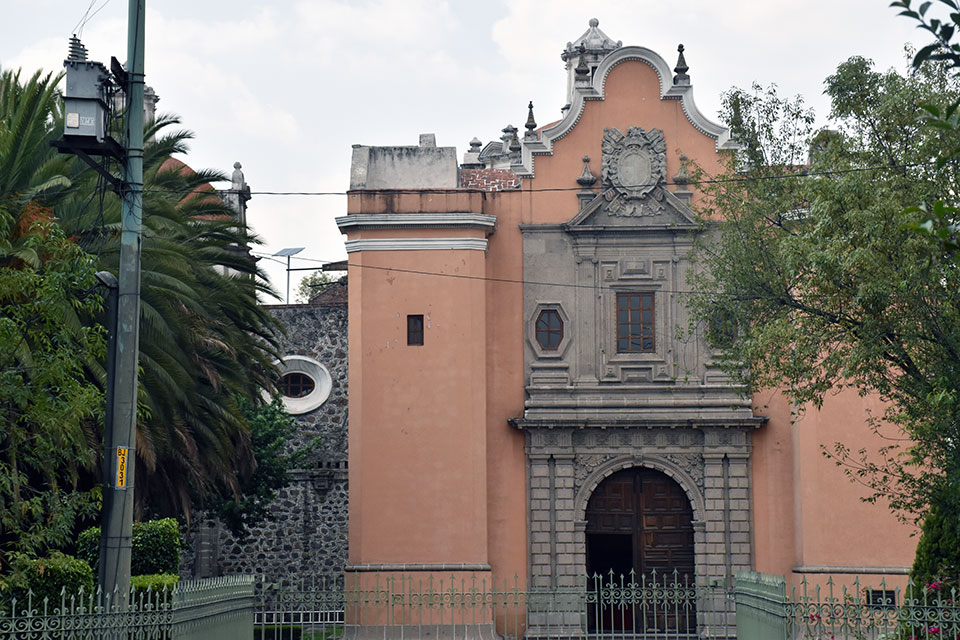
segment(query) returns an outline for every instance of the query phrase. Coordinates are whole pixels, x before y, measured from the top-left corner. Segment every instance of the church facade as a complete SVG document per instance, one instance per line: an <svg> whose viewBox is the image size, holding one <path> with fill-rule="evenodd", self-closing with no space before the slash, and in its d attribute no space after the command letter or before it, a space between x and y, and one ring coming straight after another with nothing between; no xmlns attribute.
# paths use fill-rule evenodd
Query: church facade
<svg viewBox="0 0 960 640"><path fill-rule="evenodd" d="M692 332L683 296L694 268L690 254L699 229L694 212L702 195L688 181L689 162L716 174L736 145L727 130L698 111L682 46L675 68L650 49L613 42L595 22L564 51L569 101L559 122L539 128L531 107L524 133L509 125L498 142L473 141L460 163L452 147L437 147L431 134L412 147L354 147L347 215L338 219L349 257L349 582L368 574L518 576L529 589L563 589L593 572L676 572L697 584L729 584L736 572L749 569L785 575L789 581L885 575L890 583L904 580L913 555L912 533L881 506L861 503L862 491L820 454L821 445L875 446L865 420L876 401L846 393L829 398L821 410L800 414L777 393L745 399L719 368L700 331Z"/></svg>

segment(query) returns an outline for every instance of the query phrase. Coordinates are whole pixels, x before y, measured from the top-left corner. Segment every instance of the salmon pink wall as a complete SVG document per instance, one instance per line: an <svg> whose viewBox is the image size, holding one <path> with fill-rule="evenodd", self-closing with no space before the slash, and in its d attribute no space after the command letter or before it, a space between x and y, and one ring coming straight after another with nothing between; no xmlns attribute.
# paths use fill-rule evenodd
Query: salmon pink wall
<svg viewBox="0 0 960 640"><path fill-rule="evenodd" d="M878 574L873 571L905 569L912 564L916 538L911 537L914 527L899 522L883 500L873 504L862 501L871 493L865 486L851 481L834 461L824 456L823 447L832 452L835 443L840 442L854 452L864 448L878 461L877 450L891 442L872 432L866 416L881 416L885 407L875 396L862 397L854 390L848 389L826 398L821 409L810 407L792 423L789 402L777 391L755 395L758 413L769 416L769 422L754 435L753 472L754 498L755 560L758 571L787 574L796 583L805 574L809 580L825 582L827 575L822 573L806 573L832 567L862 568L861 577L876 585L884 576L888 583L905 581L903 574ZM849 581L857 574L832 571L838 580ZM880 432L889 437L897 436L891 425L885 425ZM807 571L790 576L796 567Z"/></svg>
<svg viewBox="0 0 960 640"><path fill-rule="evenodd" d="M578 207L576 179L582 171L584 154L591 157L591 172L598 177L601 173L602 159L601 144L605 128L615 127L625 134L630 126L663 130L666 144L667 181L671 182L680 168L679 156L683 154L695 161L711 176L721 172L723 157L716 150L716 140L696 129L684 114L680 100L660 98L659 78L653 68L640 61L626 61L614 67L607 76L603 100L588 100L578 123L568 134L554 143L553 155L535 156L534 163L535 180L524 180L523 189L550 189L565 188L571 190L533 193L533 198L525 201L525 223L564 223L576 214ZM695 192L693 202L697 203L700 195Z"/></svg>
<svg viewBox="0 0 960 640"><path fill-rule="evenodd" d="M349 545L350 563L487 563L486 428L486 357L484 341L486 306L484 282L485 258L483 251L422 251L369 251L350 254L350 342L351 350L350 393L349 479L351 487ZM407 346L406 325L408 314L424 315L424 346ZM447 279L388 270L392 268L473 275L477 280Z"/></svg>

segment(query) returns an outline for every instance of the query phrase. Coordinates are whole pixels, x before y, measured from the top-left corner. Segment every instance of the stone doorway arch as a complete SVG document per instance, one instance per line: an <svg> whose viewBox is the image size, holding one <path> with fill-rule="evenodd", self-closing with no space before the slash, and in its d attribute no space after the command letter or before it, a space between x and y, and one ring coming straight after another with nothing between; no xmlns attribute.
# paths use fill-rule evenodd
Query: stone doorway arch
<svg viewBox="0 0 960 640"><path fill-rule="evenodd" d="M695 575L695 560L693 508L683 488L665 473L648 467L632 466L618 471L607 477L595 488L588 501L585 517L586 568L588 579L597 575L652 576L668 577L675 573L680 582L693 583Z"/></svg>

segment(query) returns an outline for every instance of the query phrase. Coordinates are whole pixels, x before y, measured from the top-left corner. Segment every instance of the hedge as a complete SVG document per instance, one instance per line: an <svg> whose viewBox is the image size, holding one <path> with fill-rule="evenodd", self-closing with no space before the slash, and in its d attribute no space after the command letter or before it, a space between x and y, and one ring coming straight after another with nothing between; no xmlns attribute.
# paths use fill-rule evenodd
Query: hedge
<svg viewBox="0 0 960 640"><path fill-rule="evenodd" d="M179 580L179 576L175 574L165 574L158 574L136 575L131 577L131 585L136 595L145 594L148 589L154 594L162 594L165 588L168 594L172 592Z"/></svg>
<svg viewBox="0 0 960 640"><path fill-rule="evenodd" d="M43 612L43 600L47 599L49 609L59 608L61 603L61 593L65 590L67 597L79 594L82 587L84 593L90 594L94 587L93 573L89 565L83 560L54 550L46 558L18 558L12 564L8 588L1 597L7 604L16 597L18 610L22 604L26 606L28 590L33 592L33 607L39 612Z"/></svg>
<svg viewBox="0 0 960 640"><path fill-rule="evenodd" d="M172 518L133 523L132 543L131 574L136 576L162 574L175 574L179 573L180 547L180 534L178 522ZM93 569L94 573L98 572L100 532L100 527L93 527L81 532L77 542L77 555L88 562Z"/></svg>

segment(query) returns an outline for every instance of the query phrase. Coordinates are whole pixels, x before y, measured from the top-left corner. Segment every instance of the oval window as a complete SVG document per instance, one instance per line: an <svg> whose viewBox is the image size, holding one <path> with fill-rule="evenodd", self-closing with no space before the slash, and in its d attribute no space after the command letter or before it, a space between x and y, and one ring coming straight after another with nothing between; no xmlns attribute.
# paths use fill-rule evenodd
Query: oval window
<svg viewBox="0 0 960 640"><path fill-rule="evenodd" d="M321 363L309 357L297 355L287 355L281 360L275 362L281 375L276 385L287 413L300 415L314 410L323 405L332 391L333 381L329 372ZM269 399L269 394L265 391L265 397Z"/></svg>

